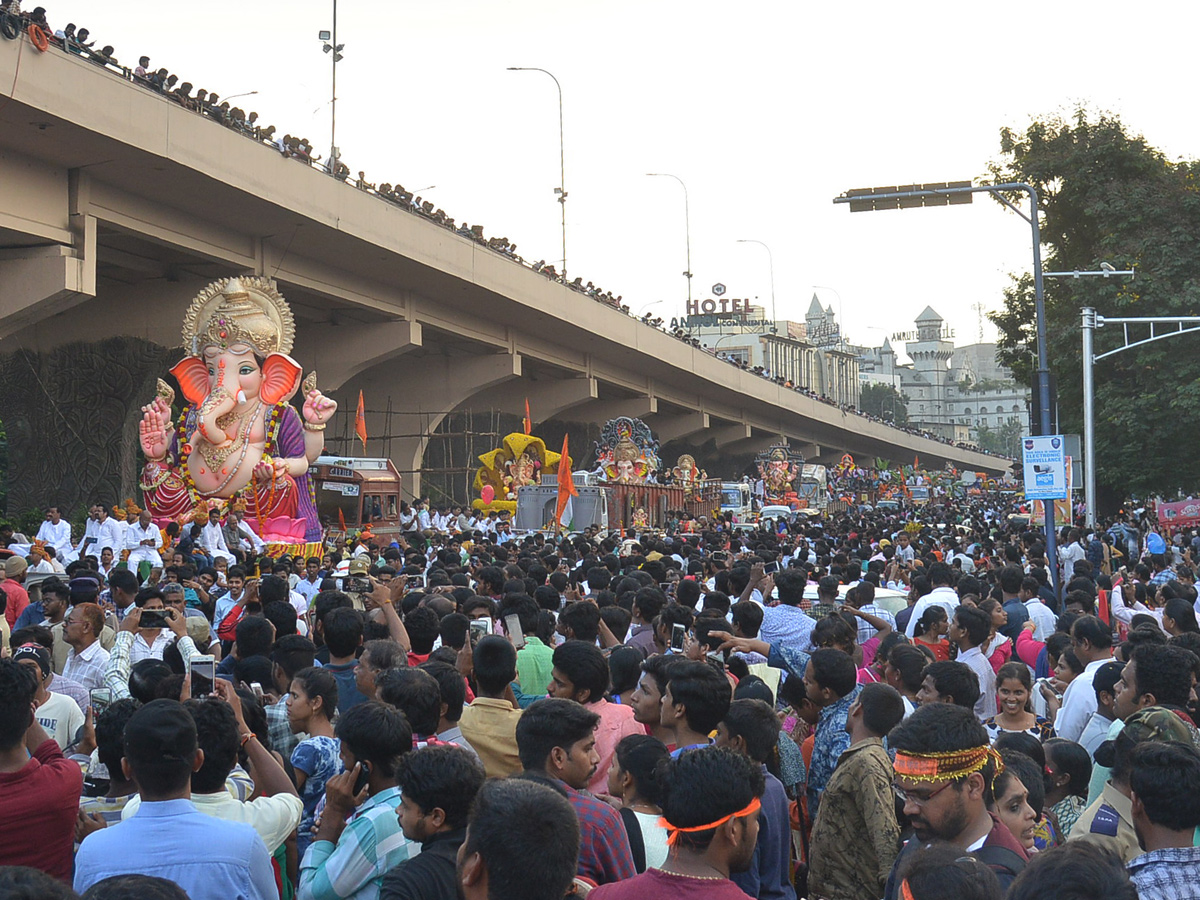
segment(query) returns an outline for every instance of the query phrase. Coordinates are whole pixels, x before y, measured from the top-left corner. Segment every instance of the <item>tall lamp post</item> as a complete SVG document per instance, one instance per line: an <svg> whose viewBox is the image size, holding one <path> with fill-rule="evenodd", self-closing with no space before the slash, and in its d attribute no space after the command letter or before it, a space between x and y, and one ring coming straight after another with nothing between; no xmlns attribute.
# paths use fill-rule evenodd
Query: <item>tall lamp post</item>
<svg viewBox="0 0 1200 900"><path fill-rule="evenodd" d="M685 203L685 232L686 254L686 268L683 274L687 280L687 309L690 313L692 302L691 280L692 276L690 257L690 216L687 186L679 176L669 173L647 173L647 177L667 177L675 179L683 188Z"/></svg>
<svg viewBox="0 0 1200 900"><path fill-rule="evenodd" d="M565 205L567 194L565 187L565 153L563 119L563 105L561 85L556 77L549 71L538 67L507 67L507 71L535 71L544 73L554 80L558 91L559 104L560 144L560 186L555 190L561 210L562 246L562 274L565 278L567 271L566 232Z"/></svg>
<svg viewBox="0 0 1200 900"><path fill-rule="evenodd" d="M965 204L970 204L974 193L988 193L1017 214L1029 224L1031 231L1035 296L1035 320L1037 344L1037 365L1034 388L1038 395L1040 416L1037 428L1039 436L1052 434L1050 385L1049 377L1038 201L1036 190L1031 184L1013 182L975 186L969 181L960 181L893 187L884 187L850 190L832 201L836 204L849 204L851 212ZM1058 567L1053 501L1046 501L1045 506L1046 549L1052 585L1057 597L1059 588ZM1022 193L1028 196L1030 206L1028 216L1004 196L1005 193Z"/></svg>
<svg viewBox="0 0 1200 900"><path fill-rule="evenodd" d="M338 155L336 140L336 65L343 58L341 52L345 44L337 44L337 0L333 0L332 7L332 32L319 31L319 40L324 41L322 51L331 55L332 69L331 104L331 148L329 160L329 174L335 174Z"/></svg>
<svg viewBox="0 0 1200 900"><path fill-rule="evenodd" d="M776 316L775 285L773 273L773 255L770 248L765 242L755 239L738 239L737 242L742 243L754 243L760 245L766 249L768 254L771 289L771 314L772 328L775 327Z"/></svg>

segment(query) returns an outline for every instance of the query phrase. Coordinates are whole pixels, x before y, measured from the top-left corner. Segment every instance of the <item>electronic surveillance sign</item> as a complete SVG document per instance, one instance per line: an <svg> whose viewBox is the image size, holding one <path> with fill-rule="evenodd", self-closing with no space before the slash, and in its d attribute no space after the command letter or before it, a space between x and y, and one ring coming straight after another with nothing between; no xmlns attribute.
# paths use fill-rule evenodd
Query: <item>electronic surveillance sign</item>
<svg viewBox="0 0 1200 900"><path fill-rule="evenodd" d="M723 296L726 292L726 286L721 283L717 283L712 286L712 292L715 296L719 297Z"/></svg>
<svg viewBox="0 0 1200 900"><path fill-rule="evenodd" d="M1069 495L1065 442L1062 435L1045 435L1041 436L1027 436L1022 439L1025 495L1027 500L1048 500L1067 499Z"/></svg>

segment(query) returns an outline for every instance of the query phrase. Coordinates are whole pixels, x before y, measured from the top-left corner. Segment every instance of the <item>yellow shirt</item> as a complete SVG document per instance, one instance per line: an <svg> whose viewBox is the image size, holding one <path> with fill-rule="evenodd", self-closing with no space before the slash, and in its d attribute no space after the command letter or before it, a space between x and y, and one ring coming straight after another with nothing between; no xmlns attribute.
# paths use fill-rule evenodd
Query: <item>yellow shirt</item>
<svg viewBox="0 0 1200 900"><path fill-rule="evenodd" d="M517 750L516 725L521 715L521 710L515 709L507 700L477 697L469 706L464 709L459 725L464 738L477 752L485 768L487 777L506 777L523 771Z"/></svg>

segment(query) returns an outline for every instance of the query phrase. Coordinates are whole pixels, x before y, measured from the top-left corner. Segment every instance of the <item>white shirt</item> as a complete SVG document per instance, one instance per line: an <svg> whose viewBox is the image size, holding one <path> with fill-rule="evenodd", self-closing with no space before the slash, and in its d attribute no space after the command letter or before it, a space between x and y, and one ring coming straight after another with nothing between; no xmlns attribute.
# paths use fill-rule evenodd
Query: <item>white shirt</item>
<svg viewBox="0 0 1200 900"><path fill-rule="evenodd" d="M35 714L38 722L50 738L56 741L63 750L72 743L78 730L84 723L84 716L78 704L67 695L49 692L49 699L37 709Z"/></svg>
<svg viewBox="0 0 1200 900"><path fill-rule="evenodd" d="M980 696L974 707L974 712L981 722L997 714L996 689L996 676L988 659L984 657L981 648L976 647L969 650L960 652L956 661L966 664L976 674L980 689Z"/></svg>
<svg viewBox="0 0 1200 900"><path fill-rule="evenodd" d="M151 521L144 529L139 522L127 526L126 548L132 551L143 550L143 551L156 550L163 546L162 536L158 527ZM141 541L153 540L153 548L141 546Z"/></svg>
<svg viewBox="0 0 1200 900"><path fill-rule="evenodd" d="M238 523L239 532L246 537L255 553L259 553L264 549L265 545L263 541L246 522L243 520Z"/></svg>
<svg viewBox="0 0 1200 900"><path fill-rule="evenodd" d="M117 521L108 516L102 521L88 518L84 536L77 549L80 555L85 555L100 558L102 550L106 547L112 550L115 559L124 547L124 532ZM89 543L88 538L94 539Z"/></svg>
<svg viewBox="0 0 1200 900"><path fill-rule="evenodd" d="M1034 598L1024 602L1031 620L1036 624L1033 636L1035 640L1044 643L1047 637L1055 632L1057 620L1053 612L1040 599Z"/></svg>
<svg viewBox="0 0 1200 900"><path fill-rule="evenodd" d="M1090 757L1094 757L1095 750L1106 740L1112 721L1098 710L1089 718L1078 742L1088 753Z"/></svg>
<svg viewBox="0 0 1200 900"><path fill-rule="evenodd" d="M224 555L231 556L230 550L225 541L221 525L210 521L201 528L200 543L210 556L214 555L214 551L221 551Z"/></svg>
<svg viewBox="0 0 1200 900"><path fill-rule="evenodd" d="M953 589L948 586L939 586L929 594L919 599L914 606L906 628L906 634L910 639L915 636L917 624L926 609L933 605L941 605L946 611L948 620L953 620L954 611L961 604L958 596Z"/></svg>
<svg viewBox="0 0 1200 900"><path fill-rule="evenodd" d="M152 644L147 644L140 629L134 638L130 652L130 662L131 666L144 659L149 658L162 659L164 650L174 640L174 634L170 629L164 628L159 630L158 634L154 639Z"/></svg>
<svg viewBox="0 0 1200 900"><path fill-rule="evenodd" d="M79 682L88 690L104 687L104 673L110 654L101 645L100 641L96 640L81 653L77 653L73 648L68 652L62 673L62 677Z"/></svg>
<svg viewBox="0 0 1200 900"><path fill-rule="evenodd" d="M199 811L214 818L251 825L263 841L269 853L274 853L298 825L303 812L303 804L299 797L291 794L278 794L271 796L261 796L249 801L241 801L232 796L228 789L209 794L192 794L190 799ZM122 822L128 819L136 813L141 804L140 795L134 795L122 811Z"/></svg>
<svg viewBox="0 0 1200 900"><path fill-rule="evenodd" d="M71 542L70 524L65 520L61 519L56 525L49 520L42 521L35 540L43 541L49 546L53 547L58 554L67 553L73 550Z"/></svg>
<svg viewBox="0 0 1200 900"><path fill-rule="evenodd" d="M1058 737L1068 740L1078 742L1088 721L1097 708L1097 701L1093 685L1095 673L1107 662L1111 661L1111 656L1087 663L1083 672L1067 685L1062 704L1055 722L1055 729Z"/></svg>

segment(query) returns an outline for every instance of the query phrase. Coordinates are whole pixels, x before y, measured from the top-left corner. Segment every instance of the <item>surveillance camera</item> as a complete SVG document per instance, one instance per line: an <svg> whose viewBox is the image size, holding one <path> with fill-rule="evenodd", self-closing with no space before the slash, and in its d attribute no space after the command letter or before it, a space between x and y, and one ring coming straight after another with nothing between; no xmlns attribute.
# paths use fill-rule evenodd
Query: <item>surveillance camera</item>
<svg viewBox="0 0 1200 900"><path fill-rule="evenodd" d="M1103 271L1107 273L1112 273L1116 271L1114 266L1107 262L1101 262L1100 266Z"/></svg>

